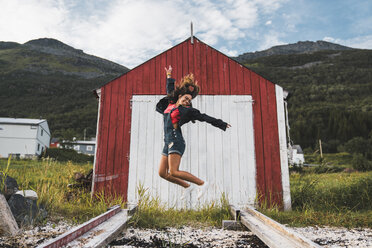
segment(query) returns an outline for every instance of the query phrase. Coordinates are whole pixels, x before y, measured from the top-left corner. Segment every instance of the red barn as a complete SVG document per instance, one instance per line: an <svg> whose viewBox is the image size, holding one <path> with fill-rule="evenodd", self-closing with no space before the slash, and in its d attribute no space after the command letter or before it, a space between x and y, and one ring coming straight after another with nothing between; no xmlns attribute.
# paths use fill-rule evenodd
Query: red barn
<svg viewBox="0 0 372 248"><path fill-rule="evenodd" d="M194 37L186 40L140 65L96 90L99 101L97 128L97 142L94 166L93 194L102 191L107 195L121 195L130 203L137 201L137 187L141 186L170 206L192 207L197 205L194 195L190 195L185 202L180 202L181 187L161 179L158 175L158 165L163 144L162 131L162 116L154 111L156 102L166 94L165 84L166 78L164 68L171 64L173 68L172 75L177 81L186 74L193 73L201 88L200 95L193 101L193 105L201 111L230 123L233 127L224 132L204 123L188 124L182 127L186 142L186 149L180 168L209 181L211 185L203 202L211 202L225 194L231 203L241 206L254 204L258 198L290 209L291 205L288 170L283 89Z"/></svg>

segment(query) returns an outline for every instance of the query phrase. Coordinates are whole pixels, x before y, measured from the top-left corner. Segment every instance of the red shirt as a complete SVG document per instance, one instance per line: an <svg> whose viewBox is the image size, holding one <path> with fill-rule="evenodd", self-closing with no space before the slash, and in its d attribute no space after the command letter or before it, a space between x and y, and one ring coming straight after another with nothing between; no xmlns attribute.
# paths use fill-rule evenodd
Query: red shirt
<svg viewBox="0 0 372 248"><path fill-rule="evenodd" d="M176 104L169 104L167 108L165 109L164 113L167 114L165 113L170 113L172 110L171 117L172 124L178 123L180 119L180 113L178 108L177 107L176 109ZM175 110L172 109L174 109L175 107Z"/></svg>

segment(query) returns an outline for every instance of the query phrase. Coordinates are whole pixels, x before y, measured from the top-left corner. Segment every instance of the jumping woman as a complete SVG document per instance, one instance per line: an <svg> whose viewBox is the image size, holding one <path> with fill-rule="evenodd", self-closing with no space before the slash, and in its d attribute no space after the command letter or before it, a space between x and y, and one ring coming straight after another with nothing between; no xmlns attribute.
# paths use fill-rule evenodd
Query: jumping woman
<svg viewBox="0 0 372 248"><path fill-rule="evenodd" d="M160 100L156 106L156 111L163 114L164 124L164 140L165 144L163 149L159 167L159 175L163 178L173 183L175 183L185 188L184 192L181 199L185 199L186 195L195 189L194 183L199 186L198 199L200 199L205 192L208 186L208 182L202 180L188 172L179 170L181 158L185 150L185 142L182 135L181 126L191 121L194 122L195 120L208 122L208 123L225 131L230 125L220 119L217 119L202 113L198 110L192 107L191 100L197 96L200 89L192 74L187 75L182 78L178 86L175 87L175 80L171 76L172 68L170 65L169 68L165 68L167 76L167 85L166 83L167 96Z"/></svg>

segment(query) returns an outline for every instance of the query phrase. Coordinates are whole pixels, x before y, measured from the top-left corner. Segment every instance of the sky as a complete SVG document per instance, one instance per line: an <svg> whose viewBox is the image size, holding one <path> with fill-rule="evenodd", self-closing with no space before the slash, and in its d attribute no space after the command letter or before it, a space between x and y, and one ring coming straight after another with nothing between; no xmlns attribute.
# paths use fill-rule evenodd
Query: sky
<svg viewBox="0 0 372 248"><path fill-rule="evenodd" d="M273 46L294 43L301 41L314 41L323 40L355 48L372 49L372 0L201 0L0 0L0 41L12 41L21 43L40 38L54 38L77 49L81 49L86 53L113 61L129 68L133 68L190 37L190 22L193 22L194 35L209 45L229 56L237 56L244 53L264 50Z"/></svg>

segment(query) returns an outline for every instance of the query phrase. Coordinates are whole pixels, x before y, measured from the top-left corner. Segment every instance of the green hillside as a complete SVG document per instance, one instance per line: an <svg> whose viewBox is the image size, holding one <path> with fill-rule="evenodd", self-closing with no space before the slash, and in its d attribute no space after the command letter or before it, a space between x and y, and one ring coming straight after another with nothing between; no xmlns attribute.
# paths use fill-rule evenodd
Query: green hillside
<svg viewBox="0 0 372 248"><path fill-rule="evenodd" d="M53 137L70 138L74 136L81 138L85 128L87 137L94 137L95 135L98 102L93 95L92 90L129 70L121 65L93 56L88 55L61 42L53 39L40 39L27 42L23 45L12 42L0 42L0 117L31 118L47 118Z"/></svg>
<svg viewBox="0 0 372 248"><path fill-rule="evenodd" d="M324 152L333 152L345 150L345 147L353 147L357 144L372 151L372 50L351 49L330 43L318 42L299 42L295 44L275 47L266 51L243 55L235 58L249 68L273 82L279 84L291 93L289 101L289 120L291 128L290 132L293 142L311 151L317 149L318 139L322 140ZM82 138L85 129L88 137L95 136L97 112L97 101L93 95L92 90L129 70L125 67L85 53L54 39L38 39L22 44L11 42L0 42L0 117L47 118L53 137L70 138L74 137ZM256 58L247 58L254 55Z"/></svg>
<svg viewBox="0 0 372 248"><path fill-rule="evenodd" d="M327 152L334 152L344 149L347 142L356 137L362 137L365 141L370 137L370 145L372 138L372 50L356 50L330 51L322 51L311 53L287 55L276 55L243 61L246 66L271 81L280 85L291 93L288 103L289 111L290 132L292 140L310 151L316 149L318 139L322 139L323 149Z"/></svg>

